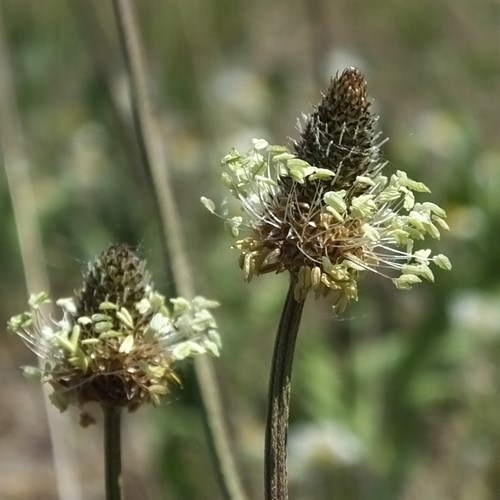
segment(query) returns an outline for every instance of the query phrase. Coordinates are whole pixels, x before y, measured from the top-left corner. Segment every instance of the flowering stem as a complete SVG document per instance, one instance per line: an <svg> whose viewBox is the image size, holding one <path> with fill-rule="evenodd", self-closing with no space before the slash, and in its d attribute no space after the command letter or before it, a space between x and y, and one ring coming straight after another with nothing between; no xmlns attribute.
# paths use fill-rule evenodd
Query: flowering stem
<svg viewBox="0 0 500 500"><path fill-rule="evenodd" d="M287 441L292 367L295 345L305 300L297 301L294 296L295 277L291 275L290 285L284 305L276 337L271 370L269 386L265 444L265 500L286 500L288 496L287 475Z"/></svg>
<svg viewBox="0 0 500 500"><path fill-rule="evenodd" d="M156 121L150 96L144 55L136 18L134 2L130 0L113 0L114 11L118 27L120 41L124 54L130 84L133 115L142 160L152 178L157 202L163 225L163 231L175 284L178 293L188 298L194 297L194 285L182 232L182 219L179 215L168 173L167 163L161 135ZM207 357L201 356L194 360L194 364L202 405L208 438L224 498L230 500L246 500L246 496L230 444L229 435L224 415L220 392L213 365Z"/></svg>
<svg viewBox="0 0 500 500"><path fill-rule="evenodd" d="M106 500L122 500L121 475L121 409L110 405L103 405L104 421L104 443L105 465L105 482Z"/></svg>

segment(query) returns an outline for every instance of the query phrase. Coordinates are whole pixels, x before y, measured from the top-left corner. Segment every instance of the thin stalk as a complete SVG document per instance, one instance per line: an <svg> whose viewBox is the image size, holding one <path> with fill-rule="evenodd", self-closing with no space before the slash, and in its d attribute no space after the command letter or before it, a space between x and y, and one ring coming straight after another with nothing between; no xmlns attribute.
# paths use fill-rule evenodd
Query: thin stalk
<svg viewBox="0 0 500 500"><path fill-rule="evenodd" d="M297 301L294 296L295 279L291 276L289 288L285 301L276 336L269 385L267 417L265 441L265 461L264 465L265 495L265 500L286 500L288 496L287 465L287 445L292 367L296 340L305 301Z"/></svg>
<svg viewBox="0 0 500 500"><path fill-rule="evenodd" d="M179 294L188 298L194 296L194 284L187 257L186 246L181 228L181 218L176 206L168 174L168 166L161 136L154 115L150 98L144 58L133 3L129 0L112 0L121 44L123 50L130 83L134 125L136 130L142 160L152 178L161 219L175 285ZM205 356L195 357L194 365L207 431L207 435L224 496L227 500L245 500L246 498L229 443L228 433L224 418L219 389L212 361Z"/></svg>
<svg viewBox="0 0 500 500"><path fill-rule="evenodd" d="M0 11L0 143L1 159L5 170L15 221L27 291L31 293L49 290L49 285L41 233L37 218L37 210L28 159L24 150L21 119L17 105L17 99L12 74L9 48L4 32L3 20ZM51 391L43 385L45 411L47 416L57 488L58 498L66 500L79 500L83 497L77 473L77 461L74 449L74 429L70 422L67 414L62 415L50 402L47 396ZM40 368L44 362L39 359Z"/></svg>
<svg viewBox="0 0 500 500"><path fill-rule="evenodd" d="M104 448L105 470L105 486L106 500L122 500L121 454L121 409L110 405L103 405L104 421Z"/></svg>

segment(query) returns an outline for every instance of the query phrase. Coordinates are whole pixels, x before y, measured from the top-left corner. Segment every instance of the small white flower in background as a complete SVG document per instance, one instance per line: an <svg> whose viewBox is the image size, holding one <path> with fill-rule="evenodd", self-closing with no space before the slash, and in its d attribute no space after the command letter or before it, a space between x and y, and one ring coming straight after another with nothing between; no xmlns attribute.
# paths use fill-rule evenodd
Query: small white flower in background
<svg viewBox="0 0 500 500"><path fill-rule="evenodd" d="M325 462L326 458L331 462L351 466L360 463L366 455L366 449L360 438L343 425L332 422L324 422L317 424L303 424L292 427L289 440L290 454L290 467L292 472L299 473L305 473L312 468L317 467L318 462Z"/></svg>

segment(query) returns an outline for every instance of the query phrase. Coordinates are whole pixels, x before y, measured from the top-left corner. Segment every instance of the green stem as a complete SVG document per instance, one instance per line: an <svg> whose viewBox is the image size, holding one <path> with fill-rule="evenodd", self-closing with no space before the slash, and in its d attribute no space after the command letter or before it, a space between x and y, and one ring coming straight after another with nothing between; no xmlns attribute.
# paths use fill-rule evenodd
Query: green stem
<svg viewBox="0 0 500 500"><path fill-rule="evenodd" d="M305 300L296 301L294 297L295 280L292 276L283 309L276 337L269 384L268 403L265 442L265 462L264 466L265 486L265 500L286 500L288 496L287 465L287 442L292 368L295 345Z"/></svg>
<svg viewBox="0 0 500 500"><path fill-rule="evenodd" d="M104 421L104 445L105 467L105 482L106 500L122 500L121 458L121 409L113 406L103 405Z"/></svg>

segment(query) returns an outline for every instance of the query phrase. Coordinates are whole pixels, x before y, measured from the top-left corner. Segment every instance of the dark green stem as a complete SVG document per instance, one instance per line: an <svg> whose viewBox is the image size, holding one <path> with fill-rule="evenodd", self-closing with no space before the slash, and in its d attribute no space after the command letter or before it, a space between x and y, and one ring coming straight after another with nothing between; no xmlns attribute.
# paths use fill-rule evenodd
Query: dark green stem
<svg viewBox="0 0 500 500"><path fill-rule="evenodd" d="M113 406L103 405L104 421L104 445L105 467L105 482L106 500L122 500L121 456L121 409Z"/></svg>
<svg viewBox="0 0 500 500"><path fill-rule="evenodd" d="M276 336L269 386L265 444L265 462L264 466L265 486L265 500L286 500L288 496L287 465L287 443L292 366L296 340L305 300L299 301L295 300L294 295L295 280L292 275Z"/></svg>

